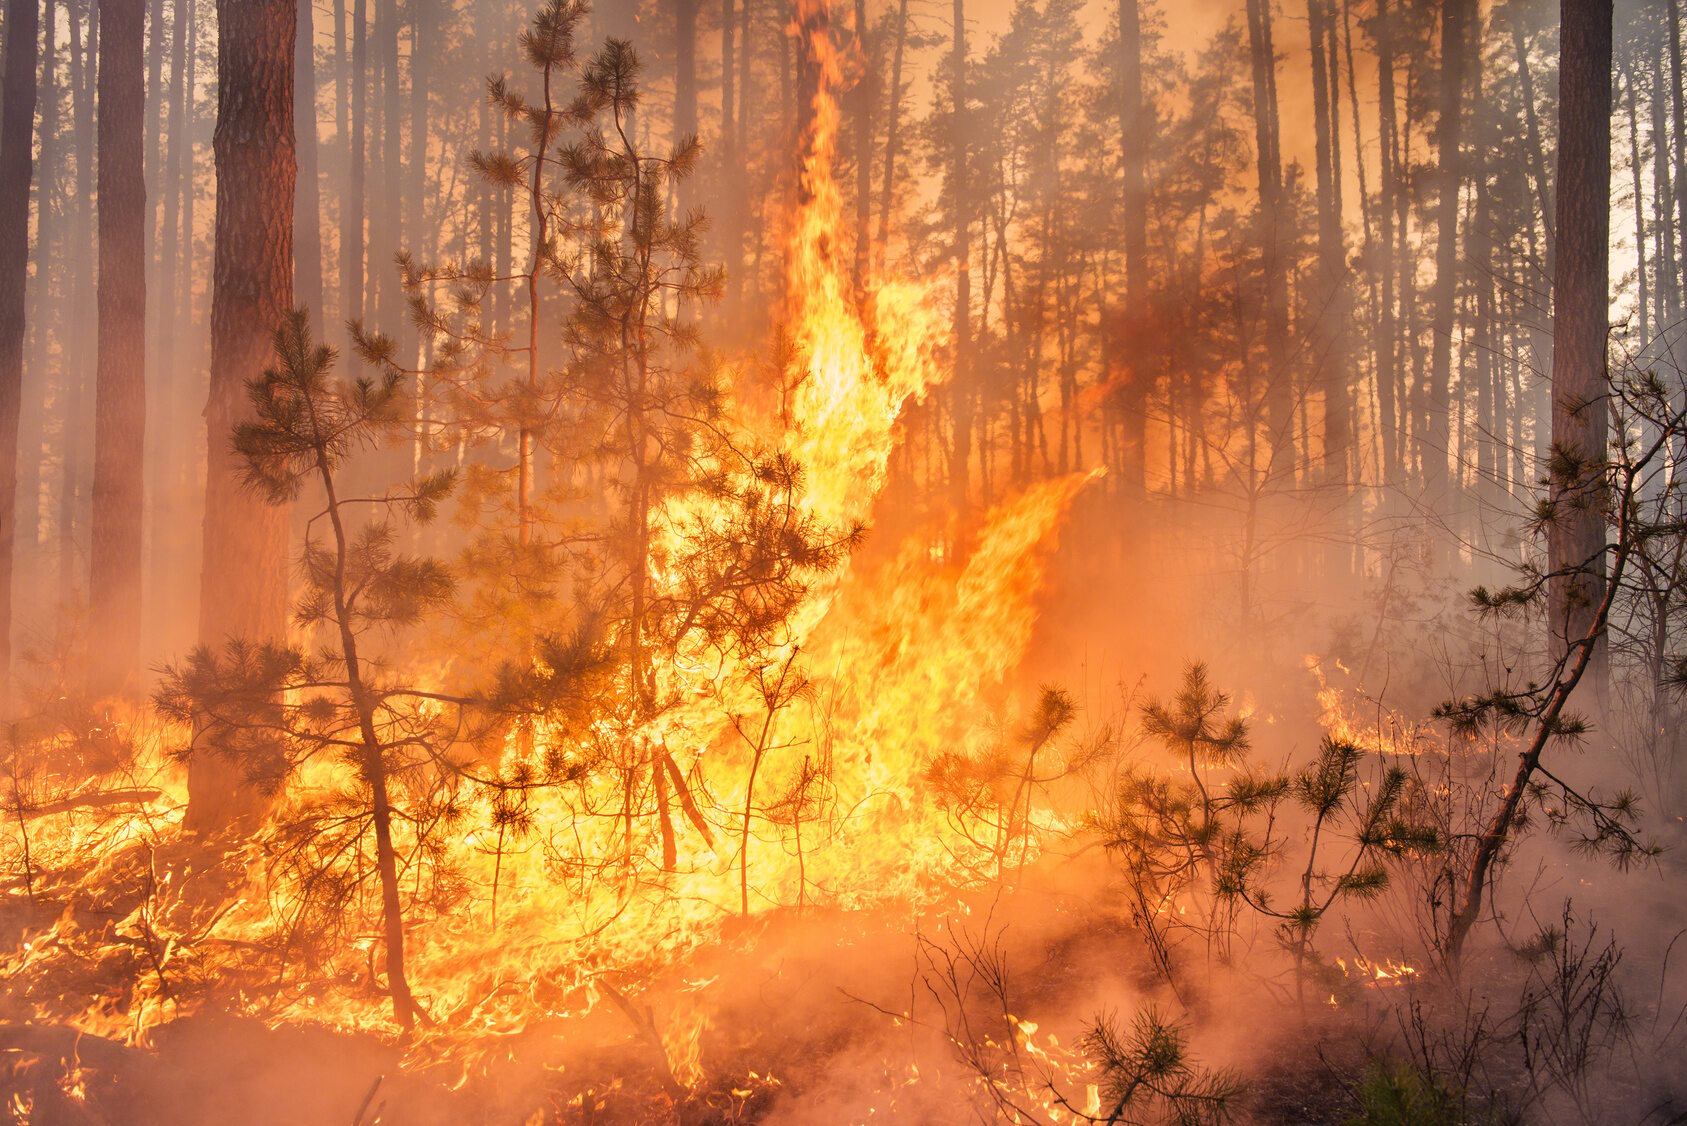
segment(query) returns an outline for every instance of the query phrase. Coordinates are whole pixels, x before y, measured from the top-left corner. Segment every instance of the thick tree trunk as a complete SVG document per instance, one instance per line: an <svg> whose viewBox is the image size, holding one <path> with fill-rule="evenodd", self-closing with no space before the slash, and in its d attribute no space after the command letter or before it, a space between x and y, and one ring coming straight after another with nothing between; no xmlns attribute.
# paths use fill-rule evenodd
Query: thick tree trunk
<svg viewBox="0 0 1687 1126"><path fill-rule="evenodd" d="M37 98L39 19L38 0L8 0L6 7L5 75L0 90L4 105L0 105L0 704L9 705L13 561L16 539L18 437L22 390L26 297L29 250L29 196L33 171L34 117Z"/></svg>
<svg viewBox="0 0 1687 1126"><path fill-rule="evenodd" d="M1553 286L1554 339L1552 437L1555 467L1552 482L1555 518L1548 526L1549 565L1552 571L1550 624L1555 655L1563 656L1569 645L1587 635L1604 595L1606 528L1602 500L1609 425L1606 379L1606 339L1608 331L1612 0L1562 0L1556 226L1557 254ZM1605 679L1604 645L1598 647L1588 673L1598 688Z"/></svg>
<svg viewBox="0 0 1687 1126"><path fill-rule="evenodd" d="M214 142L217 190L211 337L211 388L206 410L208 459L200 622L200 642L215 648L236 637L274 641L284 637L287 620L286 544L288 512L241 487L241 469L231 441L235 426L252 417L245 386L272 361L272 334L292 306L292 233L295 180L293 63L297 14L296 0L219 0L218 116ZM199 755L190 764L187 828L203 832L219 829L250 807L254 797L240 789L238 771L213 755Z"/></svg>
<svg viewBox="0 0 1687 1126"><path fill-rule="evenodd" d="M1460 144L1462 110L1468 58L1466 39L1470 18L1470 0L1443 0L1441 7L1441 70L1439 83L1437 139L1438 151L1437 261L1432 328L1432 365L1427 397L1427 429L1420 439L1424 483L1430 503L1444 502L1447 494L1453 335L1458 276L1457 233L1460 188L1463 180Z"/></svg>
<svg viewBox="0 0 1687 1126"><path fill-rule="evenodd" d="M89 591L90 623L90 688L101 695L136 688L140 645L142 517L144 503L146 214L143 146L145 101L143 81L145 8L142 0L102 0L99 11L101 31L98 67L98 324Z"/></svg>

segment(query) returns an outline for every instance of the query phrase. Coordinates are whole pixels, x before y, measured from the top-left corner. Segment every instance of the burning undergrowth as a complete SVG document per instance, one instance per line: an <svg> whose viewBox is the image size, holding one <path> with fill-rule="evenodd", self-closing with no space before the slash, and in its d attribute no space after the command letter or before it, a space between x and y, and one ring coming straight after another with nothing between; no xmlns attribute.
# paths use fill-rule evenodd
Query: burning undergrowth
<svg viewBox="0 0 1687 1126"><path fill-rule="evenodd" d="M861 546L890 482L903 413L943 380L937 290L887 278L857 288L842 255L842 202L833 174L839 64L818 4L798 5L803 71L812 83L788 242L788 350L773 393L747 368L699 371L676 315L717 283L649 183L682 183L692 158L641 154L628 138L636 65L614 44L585 64L569 119L579 142L554 151L549 79L568 68L578 4L547 6L524 45L546 79L543 105L494 85L502 110L533 130L531 163L478 153L481 168L516 184L552 171L590 195L595 222L569 341L591 361L548 388L558 402L589 404L562 429L598 457L584 472L611 511L582 549L565 535L585 611L483 669L410 640L458 595L453 567L412 550L455 482L442 470L357 501L343 499L345 463L393 433L402 387L379 340L364 341L380 375L345 383L298 315L277 337L277 366L252 388L257 420L236 435L251 484L277 503L307 496L322 507L302 553L301 644L245 642L196 651L165 670L153 713L71 713L62 705L15 729L8 749L0 1057L12 1122L997 1122L1322 1121L1413 1098L1458 1123L1531 1107L1586 1106L1588 1069L1631 1044L1613 954L1570 915L1486 966L1523 1004L1478 1004L1443 954L1456 890L1494 803L1493 766L1522 746L1517 723L1462 740L1388 716L1366 725L1315 665L1319 725L1270 738L1205 665L1113 706L1025 682L1024 668L1064 523L1096 478L1079 472L1026 487L967 519L927 521ZM521 471L517 532L503 544L501 583L532 581L546 498L533 484L546 438L523 412L548 389L537 381L516 397ZM211 760L238 765L247 801L220 826L189 825L193 771ZM1634 843L1626 809L1598 805L1605 842ZM466 362L442 400L474 391Z"/></svg>

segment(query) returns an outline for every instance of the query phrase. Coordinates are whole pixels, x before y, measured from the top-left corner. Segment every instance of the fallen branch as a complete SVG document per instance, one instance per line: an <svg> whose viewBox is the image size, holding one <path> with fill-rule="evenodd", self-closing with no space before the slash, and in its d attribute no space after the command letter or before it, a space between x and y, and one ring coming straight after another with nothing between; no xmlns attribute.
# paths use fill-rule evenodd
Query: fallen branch
<svg viewBox="0 0 1687 1126"><path fill-rule="evenodd" d="M42 803L32 804L20 803L20 815L27 819L80 810L108 808L123 805L143 805L162 797L163 791L151 788L133 788L117 790L85 792Z"/></svg>

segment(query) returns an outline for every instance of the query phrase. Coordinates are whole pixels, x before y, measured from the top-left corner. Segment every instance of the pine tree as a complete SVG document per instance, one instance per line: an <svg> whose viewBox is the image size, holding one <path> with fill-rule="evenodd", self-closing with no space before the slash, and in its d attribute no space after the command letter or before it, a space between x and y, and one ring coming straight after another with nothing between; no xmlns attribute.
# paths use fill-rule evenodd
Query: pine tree
<svg viewBox="0 0 1687 1126"><path fill-rule="evenodd" d="M352 513L369 510L366 499L342 495L340 475L351 454L379 445L398 430L406 413L396 373L343 385L330 380L336 353L311 341L306 310L298 309L274 334L277 365L247 384L253 419L238 426L232 443L243 465L244 485L281 510L310 486L320 491L320 507L301 551L306 588L295 609L296 622L321 636L320 658L282 644L235 640L220 648L202 646L182 665L168 670L155 702L166 716L195 728L196 759L212 753L237 765L247 783L273 791L300 763L350 747L359 787L353 834L372 833L381 901L387 984L397 1022L407 1030L420 1013L406 977L398 825L426 820L396 806L397 779L432 766L445 745L444 726L415 704L426 696L390 682L368 652L377 632L412 625L450 600L453 578L440 563L399 553L393 515L429 520L452 484L450 474L433 475L374 499L375 515L357 528Z"/></svg>
<svg viewBox="0 0 1687 1126"><path fill-rule="evenodd" d="M211 388L206 411L208 450L199 633L202 644L216 649L233 637L260 643L283 639L287 621L286 512L242 490L240 462L231 442L237 428L252 417L245 385L264 370L276 330L292 306L294 187L293 72L296 0L219 0L218 123L214 143L218 188L213 270ZM190 765L188 826L203 832L229 824L248 802L234 777L212 756L200 756Z"/></svg>
<svg viewBox="0 0 1687 1126"><path fill-rule="evenodd" d="M39 12L38 0L7 0L4 87L0 92L0 239L0 700L9 700L14 557L16 549L18 438L22 393L26 292L29 250L29 198L33 166Z"/></svg>
<svg viewBox="0 0 1687 1126"><path fill-rule="evenodd" d="M143 3L139 0L105 0L98 9L101 29L98 76L98 167L99 325L96 381L89 593L92 632L90 685L96 693L113 693L133 686L141 655L141 575L145 421L146 213L143 167Z"/></svg>

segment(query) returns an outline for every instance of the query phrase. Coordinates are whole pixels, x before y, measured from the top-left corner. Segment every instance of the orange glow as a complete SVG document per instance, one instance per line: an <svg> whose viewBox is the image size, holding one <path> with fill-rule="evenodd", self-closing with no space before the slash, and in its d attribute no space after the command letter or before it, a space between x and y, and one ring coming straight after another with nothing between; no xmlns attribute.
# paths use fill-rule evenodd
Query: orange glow
<svg viewBox="0 0 1687 1126"><path fill-rule="evenodd" d="M821 904L847 909L887 903L924 904L950 894L980 869L979 845L959 833L924 790L923 770L938 751L982 746L995 737L990 714L1032 640L1047 554L1074 499L1094 473L1042 482L984 512L964 557L934 550L930 534L913 534L873 568L848 564L819 578L780 638L759 654L731 655L693 643L657 672L663 708L643 728L544 726L510 739L496 768L513 770L544 749L573 762L603 751L613 763L672 757L697 807L672 814L677 864L662 870L655 801L646 790L624 804L623 787L658 785L649 772L632 784L623 770L587 769L576 781L524 791L531 832L500 830L487 797L471 795L435 866L453 874L448 906L412 909L407 916L409 979L429 1019L409 1046L413 1059L454 1059L468 1072L506 1037L598 1007L621 991L634 996L656 971L677 966L747 908L751 916ZM946 332L932 288L914 280L872 278L859 302L840 249L851 244L832 167L838 119L835 48L824 39L811 45L822 76L802 170L803 199L789 222L789 331L796 346L787 417L748 437L788 453L807 470L802 505L827 527L868 521L884 488L902 409L938 382ZM235 980L246 949L271 943L304 895L258 840L247 857L251 882L205 930L176 930L172 876L161 874L145 911L119 924L111 940L192 960L193 974ZM372 974L380 945L378 894L371 884L355 894L343 922L358 935L309 972L312 985L267 997L263 1019L391 1031L390 1003ZM67 814L37 847L86 854L165 845L186 801L179 768L158 756L159 738L148 736L159 798L94 830ZM87 1031L138 1044L149 1027L177 1016L177 997L136 957L139 987L125 1003L109 998L65 1017ZM655 1024L670 1073L683 1086L702 1079L701 1044L711 1019L700 983L686 987ZM2 968L14 981L28 978L31 960L86 949L93 936L67 915ZM294 780L272 818L280 826L347 781L342 764L321 763ZM806 671L812 690L767 718L756 674L796 662ZM691 496L660 521L659 534L674 542L715 501ZM415 854L415 827L398 826L400 855ZM1041 1051L1034 1025L1020 1024L1025 1050ZM760 756L745 735L766 721ZM654 563L653 584L674 581Z"/></svg>

